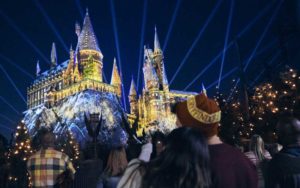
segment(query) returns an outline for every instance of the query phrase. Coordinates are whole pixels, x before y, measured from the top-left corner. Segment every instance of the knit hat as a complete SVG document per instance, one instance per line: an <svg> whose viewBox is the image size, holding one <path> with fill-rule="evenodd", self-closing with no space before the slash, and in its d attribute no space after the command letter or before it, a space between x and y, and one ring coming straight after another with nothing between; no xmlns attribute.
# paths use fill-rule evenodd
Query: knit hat
<svg viewBox="0 0 300 188"><path fill-rule="evenodd" d="M205 93L201 93L201 94L191 97L189 97L186 101L180 102L176 104L175 111L179 120L183 126L193 127L199 129L205 136L210 137L217 134L218 132L218 126L221 119L221 112L219 107L216 101L213 100L208 98Z"/></svg>

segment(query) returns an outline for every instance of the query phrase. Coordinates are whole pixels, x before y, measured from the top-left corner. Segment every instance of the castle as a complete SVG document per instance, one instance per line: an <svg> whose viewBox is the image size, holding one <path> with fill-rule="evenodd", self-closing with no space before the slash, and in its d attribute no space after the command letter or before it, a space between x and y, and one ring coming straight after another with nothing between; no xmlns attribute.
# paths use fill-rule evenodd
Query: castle
<svg viewBox="0 0 300 188"><path fill-rule="evenodd" d="M84 19L82 30L77 23L75 29L78 39L76 50L70 49L70 59L58 65L55 46L53 42L51 53L51 68L41 74L38 62L37 65L37 76L32 85L28 87L27 94L27 103L28 109L34 108L42 104L51 107L63 99L74 94L88 89L116 94L120 99L122 95L122 82L116 62L114 59L111 80L110 84L103 82L103 55L99 47L91 22L88 12L87 12ZM141 135L143 131L151 130L162 118L168 120L174 118L171 112L170 105L176 101L196 94L197 93L170 90L165 68L163 52L160 45L156 28L155 27L154 44L154 49L144 48L143 76L144 76L142 93L139 96L135 86L134 80L132 79L129 93L130 113L128 113L128 119L131 125L136 124L137 135Z"/></svg>

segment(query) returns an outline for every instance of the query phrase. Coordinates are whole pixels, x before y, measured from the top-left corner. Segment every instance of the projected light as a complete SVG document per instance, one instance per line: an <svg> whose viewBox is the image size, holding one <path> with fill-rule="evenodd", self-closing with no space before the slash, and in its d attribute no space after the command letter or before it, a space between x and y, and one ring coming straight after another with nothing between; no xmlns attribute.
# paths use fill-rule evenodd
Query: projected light
<svg viewBox="0 0 300 188"><path fill-rule="evenodd" d="M36 46L29 38L29 37L25 35L15 23L5 14L1 11L0 12L0 13L2 16L6 21L25 41L26 42L38 53L43 60L49 64L50 64L50 61L46 57Z"/></svg>
<svg viewBox="0 0 300 188"><path fill-rule="evenodd" d="M24 102L25 104L26 102L25 98L22 94L22 93L15 84L11 77L9 75L3 67L4 66L0 65L0 68L11 84L17 92L18 94Z"/></svg>
<svg viewBox="0 0 300 188"><path fill-rule="evenodd" d="M5 125L0 124L0 128L1 127L8 130L12 132L15 130Z"/></svg>
<svg viewBox="0 0 300 188"><path fill-rule="evenodd" d="M9 107L15 112L17 112L15 113L19 115L20 113L17 109L4 98L1 96L0 95L0 100L1 100Z"/></svg>
<svg viewBox="0 0 300 188"><path fill-rule="evenodd" d="M272 4L270 4L267 6L262 10L260 12L257 16L246 25L242 31L238 33L237 37L239 38L247 32L256 22L259 19L270 9ZM209 68L220 58L223 52L223 50L221 50L207 66L199 73L196 76L184 89L185 91L199 79L206 71ZM226 48L227 51L234 43L234 40L232 40L228 45Z"/></svg>
<svg viewBox="0 0 300 188"><path fill-rule="evenodd" d="M143 59L142 61L143 54L143 50L144 38L145 28L147 13L148 0L144 0L143 14L141 30L140 46L139 55L138 64L138 68L137 85L137 91L139 90L140 76L141 66Z"/></svg>
<svg viewBox="0 0 300 188"><path fill-rule="evenodd" d="M220 6L222 1L219 1L215 6L214 8L207 19L202 28L199 32L191 47L190 47L188 51L181 62L179 66L173 75L169 84L170 86L172 83L175 79L177 75L188 58L196 45L200 39L205 30L212 19L216 13L216 12Z"/></svg>
<svg viewBox="0 0 300 188"><path fill-rule="evenodd" d="M1 114L0 113L0 117L1 117L7 121L8 121L13 124L16 122L14 121L6 116L7 115Z"/></svg>
<svg viewBox="0 0 300 188"><path fill-rule="evenodd" d="M14 62L12 60L0 53L0 58L4 60L9 63L15 67L27 76L31 78L31 79L35 79L34 78L31 74L21 67Z"/></svg>
<svg viewBox="0 0 300 188"><path fill-rule="evenodd" d="M68 54L69 50L67 46L63 40L63 39L56 28L51 20L42 6L39 2L38 0L34 0L36 7L39 9L43 16L46 20L51 29L54 33L62 45L64 49Z"/></svg>
<svg viewBox="0 0 300 188"><path fill-rule="evenodd" d="M116 47L117 51L118 65L120 69L120 75L122 83L122 88L123 92L122 90L123 105L125 109L126 112L126 106L125 93L126 91L124 89L123 80L124 82L123 78L122 69L123 71L122 67L120 51L119 44L118 34L117 34L118 32L116 20L116 16L114 8L114 4L113 0L110 0L111 16L112 16L113 26L115 42Z"/></svg>
<svg viewBox="0 0 300 188"><path fill-rule="evenodd" d="M238 67L235 67L229 71L221 77L221 81L225 79L229 76L234 73L238 70ZM209 89L214 86L217 85L218 89L219 88L217 84L218 84L219 80L219 79L215 81L208 86L207 89Z"/></svg>
<svg viewBox="0 0 300 188"><path fill-rule="evenodd" d="M246 62L244 67L243 68L244 73L246 71L254 56L257 50L265 36L271 25L281 6L283 2L283 0L281 0L279 4L277 6L266 27L264 30L257 43L251 54ZM236 88L238 84L240 80L240 79L238 79L235 85ZM229 96L229 99L233 93L233 90Z"/></svg>
<svg viewBox="0 0 300 188"><path fill-rule="evenodd" d="M172 17L171 21L169 25L169 26L165 40L163 47L163 51L165 51L166 48L169 40L170 35L174 25L177 15L177 13L181 3L181 0L177 0L177 1Z"/></svg>
<svg viewBox="0 0 300 188"><path fill-rule="evenodd" d="M226 33L224 45L222 58L221 63L219 77L218 84L217 86L220 90L220 85L222 76L223 68L226 55L226 50L229 36L231 25L232 18L234 6L234 2L235 1L231 0L230 9L226 31Z"/></svg>
<svg viewBox="0 0 300 188"><path fill-rule="evenodd" d="M80 4L80 0L75 0L77 8L79 12L82 19L84 18L84 14L82 8Z"/></svg>

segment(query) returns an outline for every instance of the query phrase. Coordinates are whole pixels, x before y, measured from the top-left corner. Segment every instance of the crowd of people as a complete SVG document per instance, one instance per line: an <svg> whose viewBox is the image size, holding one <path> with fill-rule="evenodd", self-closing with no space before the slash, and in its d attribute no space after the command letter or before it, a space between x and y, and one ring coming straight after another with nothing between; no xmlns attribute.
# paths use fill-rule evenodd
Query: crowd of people
<svg viewBox="0 0 300 188"><path fill-rule="evenodd" d="M176 128L167 135L158 132L147 138L143 145L135 144L113 148L109 152L108 156L100 162L95 181L86 180L85 185L73 183L86 174L81 172L84 167L75 170L68 156L61 152L55 150L55 135L50 131L41 135L41 148L27 160L27 169L31 179L32 187L86 187L109 188L203 188L207 187L220 188L235 188L286 187L293 188L300 187L300 121L295 117L283 117L277 124L278 143L283 147L279 152L270 152L265 148L263 138L258 135L253 135L249 144L249 150L244 153L239 148L223 143L218 134L221 117L221 111L216 101L207 97L204 92L194 97L176 104L173 110L177 117Z"/></svg>

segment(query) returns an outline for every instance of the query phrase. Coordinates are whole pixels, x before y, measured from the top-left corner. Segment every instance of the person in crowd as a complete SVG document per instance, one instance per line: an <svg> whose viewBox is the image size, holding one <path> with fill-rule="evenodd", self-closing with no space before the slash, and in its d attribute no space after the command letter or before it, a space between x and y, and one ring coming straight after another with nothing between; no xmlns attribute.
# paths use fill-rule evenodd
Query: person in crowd
<svg viewBox="0 0 300 188"><path fill-rule="evenodd" d="M139 187L148 188L152 187L159 188L175 188L173 187L183 188L190 187L201 188L209 187L211 181L209 163L209 155L206 140L201 134L201 133L191 128L184 127L173 130L168 136L167 135L165 149L156 158L147 163L146 162L150 159L152 143L149 143L143 146L142 151L146 150L144 153L144 162L139 159L134 159L129 163L124 175L118 184L118 188L141 188Z"/></svg>
<svg viewBox="0 0 300 188"><path fill-rule="evenodd" d="M55 135L50 131L42 135L41 141L41 145L42 145L41 149L34 154L28 159L27 164L27 169L31 178L33 188L34 187L52 187L62 185L67 181L65 180L74 178L75 170L68 156L61 152L54 149L55 145Z"/></svg>
<svg viewBox="0 0 300 188"><path fill-rule="evenodd" d="M258 174L259 182L259 186L257 187L264 187L264 181L263 172L265 171L264 167L265 165L263 164L267 163L267 161L271 159L271 155L270 154L264 147L264 142L262 138L258 135L253 135L251 138L250 142L249 151L245 153L245 154L256 167Z"/></svg>
<svg viewBox="0 0 300 188"><path fill-rule="evenodd" d="M152 138L153 150L152 154L151 155L151 159L153 159L157 157L163 150L165 146L165 141L166 137L162 132L158 131L157 131L153 133L151 137Z"/></svg>
<svg viewBox="0 0 300 188"><path fill-rule="evenodd" d="M201 132L207 139L210 155L212 175L212 187L221 188L225 187L236 188L256 188L258 185L258 178L255 166L251 162L243 153L236 148L222 142L218 135L218 129L221 118L221 112L219 107L215 100L209 99L204 91L198 95L189 98L185 101L180 102L176 104L173 110L177 116L177 126L189 126Z"/></svg>
<svg viewBox="0 0 300 188"><path fill-rule="evenodd" d="M299 187L300 183L300 121L293 117L287 117L280 119L277 125L277 130L278 142L284 147L281 151L274 155L270 162L268 166L266 182L266 187L279 187L286 188L284 187L294 188Z"/></svg>
<svg viewBox="0 0 300 188"><path fill-rule="evenodd" d="M107 164L105 169L100 180L100 181L97 186L99 188L116 188L118 183L120 180L127 166L128 162L126 156L125 148L123 147L119 147L117 148L113 148L110 152L108 158Z"/></svg>

